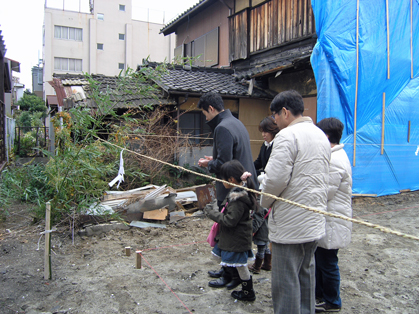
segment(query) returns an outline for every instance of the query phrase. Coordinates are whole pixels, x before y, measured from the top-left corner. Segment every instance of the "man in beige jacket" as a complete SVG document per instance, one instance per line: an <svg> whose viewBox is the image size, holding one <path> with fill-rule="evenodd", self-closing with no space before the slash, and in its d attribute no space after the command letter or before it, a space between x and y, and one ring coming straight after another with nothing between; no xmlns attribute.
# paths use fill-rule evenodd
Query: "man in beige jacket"
<svg viewBox="0 0 419 314"><path fill-rule="evenodd" d="M265 170L266 174L263 183L264 187L262 191L313 208L326 211L329 170L329 164L331 153L330 144L325 134L317 127L313 123L310 117L303 117L304 105L301 95L295 91L286 91L277 95L270 105L270 109L278 126L281 131L276 135L271 155ZM269 230L269 238L272 243L272 295L275 314L282 313L315 313L315 268L314 255L318 240L325 235L325 219L323 215L311 212L298 206L287 203L262 195L261 200L261 205L267 208L272 207L268 222Z"/></svg>

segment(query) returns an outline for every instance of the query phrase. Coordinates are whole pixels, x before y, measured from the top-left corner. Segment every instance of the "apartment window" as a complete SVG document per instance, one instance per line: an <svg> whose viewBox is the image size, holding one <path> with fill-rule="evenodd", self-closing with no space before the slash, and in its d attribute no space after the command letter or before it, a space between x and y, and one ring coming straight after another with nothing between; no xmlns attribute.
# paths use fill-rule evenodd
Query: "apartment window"
<svg viewBox="0 0 419 314"><path fill-rule="evenodd" d="M65 39L69 40L82 41L82 29L80 28L67 27L63 26L59 26L55 25L54 30L54 37L58 39Z"/></svg>
<svg viewBox="0 0 419 314"><path fill-rule="evenodd" d="M119 34L119 40L125 40L125 34Z"/></svg>
<svg viewBox="0 0 419 314"><path fill-rule="evenodd" d="M82 59L64 58L55 57L54 60L54 70L66 71L75 72L82 72Z"/></svg>
<svg viewBox="0 0 419 314"><path fill-rule="evenodd" d="M125 11L125 5L119 4L119 10L121 11Z"/></svg>
<svg viewBox="0 0 419 314"><path fill-rule="evenodd" d="M104 20L104 14L102 13L98 13L97 15L97 19L100 20Z"/></svg>
<svg viewBox="0 0 419 314"><path fill-rule="evenodd" d="M103 50L104 44L102 43L97 43L97 49L99 50Z"/></svg>
<svg viewBox="0 0 419 314"><path fill-rule="evenodd" d="M125 68L125 64L124 63L120 63L119 62L118 67L120 70L124 70Z"/></svg>

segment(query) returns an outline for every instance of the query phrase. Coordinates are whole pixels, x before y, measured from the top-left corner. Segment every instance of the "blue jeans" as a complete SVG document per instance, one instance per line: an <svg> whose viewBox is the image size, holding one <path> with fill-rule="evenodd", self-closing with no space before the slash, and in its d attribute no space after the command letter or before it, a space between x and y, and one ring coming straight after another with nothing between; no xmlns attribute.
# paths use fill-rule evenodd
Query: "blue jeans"
<svg viewBox="0 0 419 314"><path fill-rule="evenodd" d="M272 242L272 295L274 310L274 314L314 314L315 310L315 266L314 255L317 245L317 241L298 244L281 244Z"/></svg>
<svg viewBox="0 0 419 314"><path fill-rule="evenodd" d="M330 250L318 247L315 253L316 267L316 298L320 298L330 305L341 308L342 304L340 296L340 274L338 264L338 249L330 249Z"/></svg>

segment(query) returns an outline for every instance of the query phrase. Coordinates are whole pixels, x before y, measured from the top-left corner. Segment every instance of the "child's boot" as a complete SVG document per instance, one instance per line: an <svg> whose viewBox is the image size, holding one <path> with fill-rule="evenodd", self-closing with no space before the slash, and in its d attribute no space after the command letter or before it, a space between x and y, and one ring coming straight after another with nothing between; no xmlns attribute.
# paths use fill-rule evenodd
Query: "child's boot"
<svg viewBox="0 0 419 314"><path fill-rule="evenodd" d="M260 258L257 256L256 255L256 259L254 264L250 266L249 267L249 271L253 272L255 274L259 274L261 269L262 264L264 260L265 259Z"/></svg>
<svg viewBox="0 0 419 314"><path fill-rule="evenodd" d="M253 289L252 275L249 280L242 280L242 290L240 291L233 291L231 294L232 297L238 300L243 301L254 301L256 298L255 292Z"/></svg>
<svg viewBox="0 0 419 314"><path fill-rule="evenodd" d="M272 256L271 254L267 254L265 253L264 261L262 267L261 265L261 269L268 271L271 271L272 267L271 260Z"/></svg>
<svg viewBox="0 0 419 314"><path fill-rule="evenodd" d="M231 275L227 272L226 267L223 267L224 270L222 276L215 280L209 281L208 285L211 287L217 288L221 288L224 287L232 281L232 279Z"/></svg>

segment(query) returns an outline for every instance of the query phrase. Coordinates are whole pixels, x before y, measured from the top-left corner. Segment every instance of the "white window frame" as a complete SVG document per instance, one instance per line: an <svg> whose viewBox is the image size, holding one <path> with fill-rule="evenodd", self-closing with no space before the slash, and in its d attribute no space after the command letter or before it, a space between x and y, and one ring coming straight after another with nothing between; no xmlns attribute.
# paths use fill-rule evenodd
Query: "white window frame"
<svg viewBox="0 0 419 314"><path fill-rule="evenodd" d="M102 20L103 22L104 18L104 14L102 13L97 13L97 18L98 20Z"/></svg>
<svg viewBox="0 0 419 314"><path fill-rule="evenodd" d="M67 58L55 57L54 58L54 70L58 71L77 72L82 72L82 59Z"/></svg>
<svg viewBox="0 0 419 314"><path fill-rule="evenodd" d="M78 41L83 41L83 29L81 28L68 27L66 26L54 25L54 38L57 39L67 40Z"/></svg>

